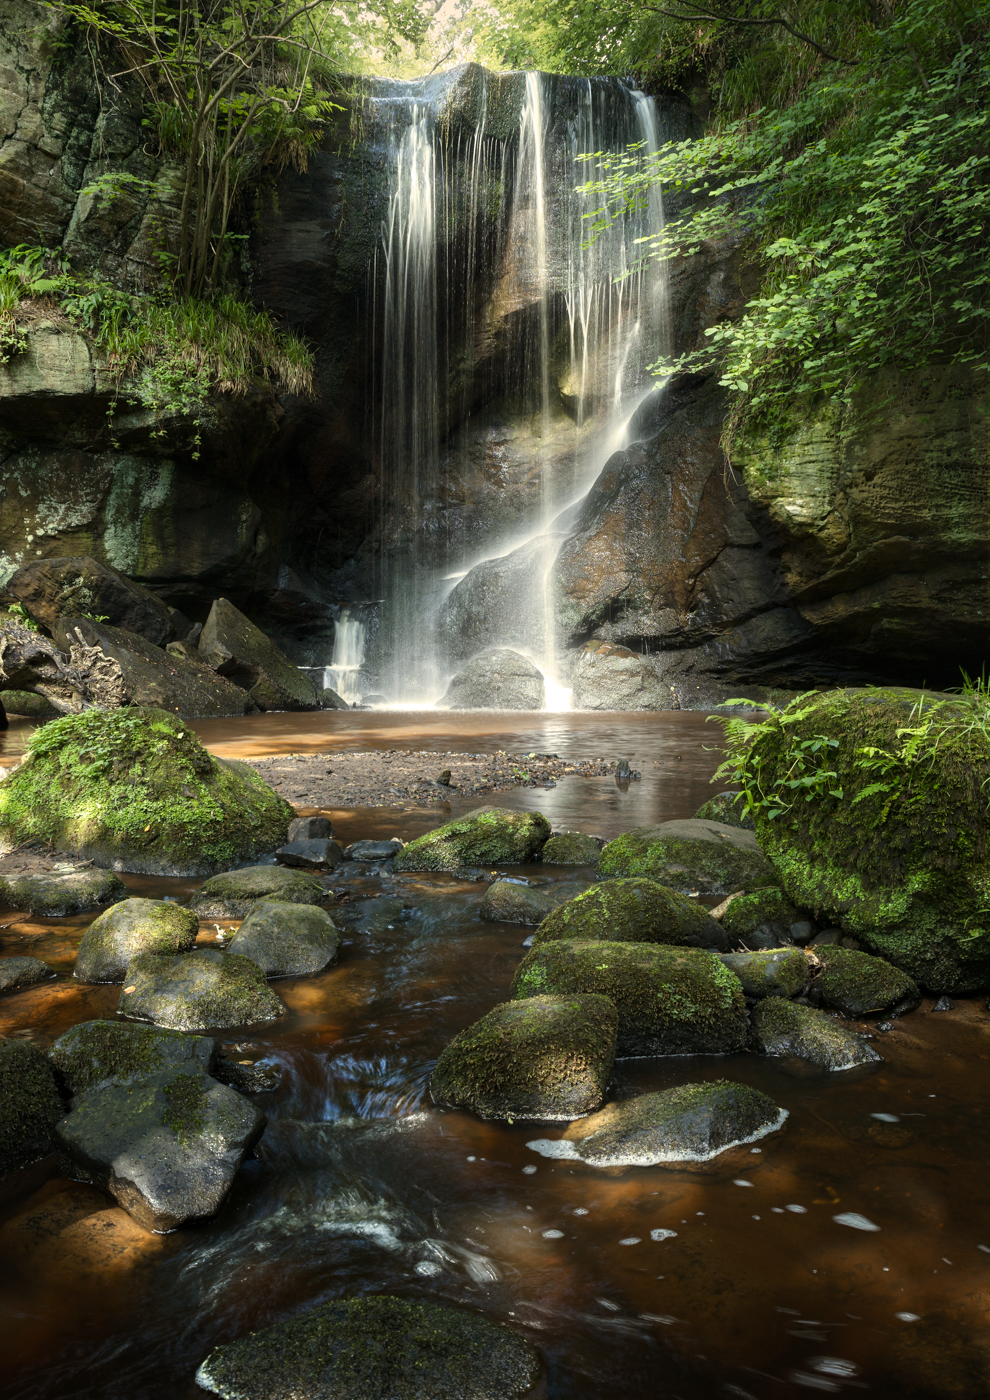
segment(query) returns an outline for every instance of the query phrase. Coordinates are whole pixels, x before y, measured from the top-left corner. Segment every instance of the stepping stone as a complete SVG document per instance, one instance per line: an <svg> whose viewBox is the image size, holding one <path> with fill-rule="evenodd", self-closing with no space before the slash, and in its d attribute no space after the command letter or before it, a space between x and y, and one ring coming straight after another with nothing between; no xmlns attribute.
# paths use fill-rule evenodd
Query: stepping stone
<svg viewBox="0 0 990 1400"><path fill-rule="evenodd" d="M331 839L335 836L330 818L320 815L306 817L299 817L292 820L289 825L288 832L288 839L290 843L315 839Z"/></svg>
<svg viewBox="0 0 990 1400"><path fill-rule="evenodd" d="M760 998L769 996L794 997L803 991L809 981L811 967L805 954L797 949L781 949L769 951L744 952L721 954L721 960L740 980L747 997Z"/></svg>
<svg viewBox="0 0 990 1400"><path fill-rule="evenodd" d="M543 864L564 865L596 865L602 848L592 837L579 833L561 833L550 838L542 849L541 860Z"/></svg>
<svg viewBox="0 0 990 1400"><path fill-rule="evenodd" d="M753 1022L756 1046L765 1055L776 1057L791 1057L823 1071L839 1071L883 1062L883 1058L865 1039L822 1011L796 1004L781 998L765 998L754 1007Z"/></svg>
<svg viewBox="0 0 990 1400"><path fill-rule="evenodd" d="M536 944L563 939L636 943L641 942L724 950L729 946L724 930L697 901L646 878L620 878L593 885L551 913L542 924L535 940Z"/></svg>
<svg viewBox="0 0 990 1400"><path fill-rule="evenodd" d="M88 983L118 983L123 981L131 959L139 953L177 954L190 950L195 944L200 922L194 912L174 902L128 897L99 916L88 927L79 946L74 971L76 980Z"/></svg>
<svg viewBox="0 0 990 1400"><path fill-rule="evenodd" d="M323 870L330 870L335 868L343 858L343 853L337 842L326 838L295 839L276 851L276 858L282 865L304 869Z"/></svg>
<svg viewBox="0 0 990 1400"><path fill-rule="evenodd" d="M191 902L191 907L201 918L244 918L259 900L267 899L300 904L321 904L326 897L326 892L320 880L313 876L274 865L262 865L226 872L212 877L203 884Z"/></svg>
<svg viewBox="0 0 990 1400"><path fill-rule="evenodd" d="M317 906L285 903L265 899L247 915L228 947L230 953L247 957L257 964L266 975L284 976L314 974L337 961L339 937L336 927L328 914Z"/></svg>
<svg viewBox="0 0 990 1400"><path fill-rule="evenodd" d="M114 873L106 870L92 870L15 875L0 878L0 904L46 918L66 917L126 898L127 889Z"/></svg>
<svg viewBox="0 0 990 1400"><path fill-rule="evenodd" d="M876 1012L891 1012L902 1014L916 1009L922 1001L920 989L909 975L883 959L866 953L834 945L812 948L823 970L813 983L813 998L817 997L827 1007L841 1011L845 1016L860 1017Z"/></svg>
<svg viewBox="0 0 990 1400"><path fill-rule="evenodd" d="M568 902L588 888L588 882L567 881L530 885L511 880L497 880L490 885L480 905L479 916L483 920L536 926L540 924L559 906Z"/></svg>
<svg viewBox="0 0 990 1400"><path fill-rule="evenodd" d="M52 979L56 975L54 969L39 959L25 956L21 957L0 958L0 994L19 990Z"/></svg>
<svg viewBox="0 0 990 1400"><path fill-rule="evenodd" d="M404 849L404 844L399 838L380 841L364 840L353 843L346 848L344 853L345 859L361 862L375 862L384 861L392 858Z"/></svg>
<svg viewBox="0 0 990 1400"><path fill-rule="evenodd" d="M71 1097L76 1098L108 1088L136 1083L152 1074L179 1068L196 1073L213 1074L220 1054L219 1042L212 1037L186 1034L157 1027L102 1020L78 1023L55 1041L48 1051L49 1060Z"/></svg>
<svg viewBox="0 0 990 1400"><path fill-rule="evenodd" d="M117 1012L131 1019L144 1020L175 1030L222 1029L276 1019L286 1011L283 1003L267 985L263 972L256 963L245 957L212 949L202 949L177 957L143 954L134 958L128 969L131 988L124 987Z"/></svg>
<svg viewBox="0 0 990 1400"><path fill-rule="evenodd" d="M779 885L778 877L757 843L754 833L742 828L708 820L689 819L662 823L635 829L608 843L601 852L598 864L599 878L645 876L679 892L715 895Z"/></svg>
<svg viewBox="0 0 990 1400"><path fill-rule="evenodd" d="M550 835L550 824L540 812L513 811L496 807L481 807L411 841L393 857L396 872L419 871L458 871L465 867L526 863L536 856Z"/></svg>

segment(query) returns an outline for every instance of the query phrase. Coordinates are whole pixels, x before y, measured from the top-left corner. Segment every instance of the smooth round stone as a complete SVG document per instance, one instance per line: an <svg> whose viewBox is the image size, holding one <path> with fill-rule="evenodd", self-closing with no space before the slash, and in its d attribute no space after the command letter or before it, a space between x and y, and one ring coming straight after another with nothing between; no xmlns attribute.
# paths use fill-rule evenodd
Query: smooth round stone
<svg viewBox="0 0 990 1400"><path fill-rule="evenodd" d="M37 916L50 918L63 917L82 912L126 898L127 888L112 871L97 869L76 871L13 875L0 878L0 903L12 908L24 910Z"/></svg>
<svg viewBox="0 0 990 1400"><path fill-rule="evenodd" d="M259 900L270 899L282 902L318 905L326 898L326 891L317 876L275 865L261 865L248 867L219 874L205 881L191 902L191 907L202 918L244 918L256 905Z"/></svg>
<svg viewBox="0 0 990 1400"><path fill-rule="evenodd" d="M313 974L336 962L339 939L338 931L329 915L319 907L264 900L247 915L228 947L228 952L250 958L269 976L285 976Z"/></svg>
<svg viewBox="0 0 990 1400"><path fill-rule="evenodd" d="M199 927L198 915L174 902L129 897L100 915L89 925L79 946L74 971L76 980L89 983L118 983L123 981L131 959L141 953L174 954L185 952L194 947Z"/></svg>
<svg viewBox="0 0 990 1400"><path fill-rule="evenodd" d="M41 960L31 957L0 958L0 994L15 991L54 978L56 974L52 968Z"/></svg>
<svg viewBox="0 0 990 1400"><path fill-rule="evenodd" d="M212 949L202 949L177 957L142 954L133 960L128 970L131 986L123 990L118 1007L118 1014L175 1030L220 1029L276 1019L284 1013L285 1006L266 984L263 973L256 963L245 957Z"/></svg>
<svg viewBox="0 0 990 1400"><path fill-rule="evenodd" d="M756 1004L753 1014L754 1034L757 1048L765 1055L805 1062L809 1068L825 1071L841 1071L883 1062L883 1058L864 1037L843 1026L833 1017L821 1011L780 998L765 998Z"/></svg>
<svg viewBox="0 0 990 1400"><path fill-rule="evenodd" d="M532 925L538 925L562 904L566 903L588 887L586 882L568 881L531 885L512 880L497 880L490 885L479 907L479 917L484 921Z"/></svg>
<svg viewBox="0 0 990 1400"><path fill-rule="evenodd" d="M597 863L601 848L595 839L581 833L567 833L553 835L543 848L541 854L543 864L566 865L592 865Z"/></svg>

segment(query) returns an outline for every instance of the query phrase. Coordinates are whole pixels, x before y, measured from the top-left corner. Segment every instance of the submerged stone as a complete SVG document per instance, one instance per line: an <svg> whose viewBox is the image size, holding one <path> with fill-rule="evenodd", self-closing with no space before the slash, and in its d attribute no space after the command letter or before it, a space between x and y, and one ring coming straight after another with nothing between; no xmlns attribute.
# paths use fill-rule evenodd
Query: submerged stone
<svg viewBox="0 0 990 1400"><path fill-rule="evenodd" d="M432 1303L378 1295L339 1299L309 1310L292 1319L218 1347L206 1358L195 1376L199 1387L231 1400L409 1400L527 1400L540 1382L542 1371L538 1353L528 1340L474 1313Z"/></svg>
<svg viewBox="0 0 990 1400"><path fill-rule="evenodd" d="M259 966L249 958L212 949L202 949L175 957L143 953L132 960L127 973L133 988L123 990L118 1008L120 1015L177 1030L221 1029L276 1019L284 1013L285 1006L269 987Z"/></svg>
<svg viewBox="0 0 990 1400"><path fill-rule="evenodd" d="M770 887L743 894L731 900L721 919L722 926L734 946L742 945L749 950L778 948L792 943L791 929L798 917L798 912L780 888Z"/></svg>
<svg viewBox="0 0 990 1400"><path fill-rule="evenodd" d="M596 1109L602 1103L615 1058L617 1015L613 1003L603 996L579 995L565 997L539 996L502 1004L456 1036L442 1053L429 1085L435 1103L469 1110L489 1119L571 1120Z"/></svg>
<svg viewBox="0 0 990 1400"><path fill-rule="evenodd" d="M364 934L376 934L386 931L400 921L403 916L404 908L402 899L387 896L348 902L334 908L333 920L338 927Z"/></svg>
<svg viewBox="0 0 990 1400"><path fill-rule="evenodd" d="M425 870L430 871L451 871L467 866L524 863L533 859L549 837L551 828L546 818L539 812L510 810L497 807L481 807L409 842L394 858L394 869L398 872Z"/></svg>
<svg viewBox="0 0 990 1400"><path fill-rule="evenodd" d="M99 916L88 927L79 946L74 971L76 980L89 983L111 983L123 981L130 960L139 953L175 954L185 952L194 947L199 927L198 915L174 902L128 897Z"/></svg>
<svg viewBox="0 0 990 1400"><path fill-rule="evenodd" d="M0 903L45 918L65 917L126 898L127 889L114 873L101 869L83 871L11 875L0 879Z"/></svg>
<svg viewBox="0 0 990 1400"><path fill-rule="evenodd" d="M533 947L521 963L513 983L513 999L542 995L597 994L613 1000L618 1013L617 1053L621 1056L640 1055L731 1053L746 1046L749 1030L745 999L739 980L714 954L695 949L640 943L608 943L577 941L556 941Z"/></svg>
<svg viewBox="0 0 990 1400"><path fill-rule="evenodd" d="M760 849L752 832L713 821L691 819L666 822L633 830L608 843L602 851L597 867L600 878L645 876L682 893L726 894L743 889L780 884L776 873Z"/></svg>
<svg viewBox="0 0 990 1400"><path fill-rule="evenodd" d="M752 998L775 997L793 997L799 995L808 983L811 969L804 953L797 949L781 949L777 950L729 953L721 955L723 963L732 970L739 979L747 996Z"/></svg>
<svg viewBox="0 0 990 1400"><path fill-rule="evenodd" d="M739 794L730 792L719 792L702 805L694 815L694 819L714 821L723 824L753 830L755 825L752 816L746 809Z"/></svg>
<svg viewBox="0 0 990 1400"><path fill-rule="evenodd" d="M541 859L544 864L565 865L591 865L597 863L601 849L600 845L593 837L580 833L566 832L552 836L542 848Z"/></svg>
<svg viewBox="0 0 990 1400"><path fill-rule="evenodd" d="M153 1026L137 1025L115 1021L95 1020L76 1024L49 1048L48 1058L69 1095L76 1098L111 1087L120 1087L135 1083L155 1073L180 1068L196 1073L214 1074L219 1054L219 1043L212 1037L186 1034Z"/></svg>
<svg viewBox="0 0 990 1400"><path fill-rule="evenodd" d="M696 902L649 879L613 879L593 886L558 908L543 921L534 940L536 944L557 940L594 940L630 943L643 942L721 950L728 947L728 942L720 925Z"/></svg>
<svg viewBox="0 0 990 1400"><path fill-rule="evenodd" d="M346 859L361 862L378 862L390 859L403 849L405 843L396 838L382 841L364 840L353 843L347 847L344 853Z"/></svg>
<svg viewBox="0 0 990 1400"><path fill-rule="evenodd" d="M752 1143L779 1129L789 1115L767 1096L748 1085L719 1080L698 1084L689 1084L607 1105L603 1110L572 1125L560 1140L536 1140L526 1145L545 1157L579 1160L598 1167L646 1166L669 1163L706 1163L729 1149Z"/></svg>
<svg viewBox="0 0 990 1400"><path fill-rule="evenodd" d="M859 1017L875 1012L906 1012L916 1009L921 1003L921 994L915 982L904 972L880 958L835 945L813 949L822 970L813 984L813 991L825 1006L841 1011L846 1016Z"/></svg>
<svg viewBox="0 0 990 1400"><path fill-rule="evenodd" d="M56 974L50 966L41 960L31 957L0 957L0 993L12 992L54 978Z"/></svg>
<svg viewBox="0 0 990 1400"><path fill-rule="evenodd" d="M756 1046L764 1054L775 1057L794 1057L824 1071L840 1071L874 1063L882 1063L883 1058L865 1039L822 1011L796 1004L783 998L767 998L758 1002L752 1014Z"/></svg>
<svg viewBox="0 0 990 1400"><path fill-rule="evenodd" d="M575 894L587 888L586 882L566 881L536 885L526 885L510 880L498 880L490 885L481 903L479 915L482 920L528 925L538 925L563 903L573 899Z"/></svg>
<svg viewBox="0 0 990 1400"><path fill-rule="evenodd" d="M0 1040L0 1178L49 1155L55 1148L54 1126L65 1112L51 1066L40 1050L24 1041Z"/></svg>
<svg viewBox="0 0 990 1400"><path fill-rule="evenodd" d="M319 905L326 897L326 891L318 877L274 865L261 865L226 872L206 880L191 902L191 907L202 918L243 918L262 900L270 899L283 903Z"/></svg>
<svg viewBox="0 0 990 1400"><path fill-rule="evenodd" d="M266 899L249 912L229 945L229 952L252 959L267 976L290 976L316 973L336 962L339 939L338 931L329 915L318 906L287 903Z"/></svg>

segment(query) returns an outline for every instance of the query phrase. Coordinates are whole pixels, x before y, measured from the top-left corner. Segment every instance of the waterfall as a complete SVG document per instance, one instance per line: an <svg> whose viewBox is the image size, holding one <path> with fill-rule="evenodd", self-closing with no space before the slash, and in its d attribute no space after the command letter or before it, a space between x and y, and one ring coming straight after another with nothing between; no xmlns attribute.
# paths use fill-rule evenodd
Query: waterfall
<svg viewBox="0 0 990 1400"><path fill-rule="evenodd" d="M362 668L365 658L367 631L366 621L360 610L342 606L335 628L334 645L332 663L323 669L323 686L334 690L349 704L357 704L361 699Z"/></svg>

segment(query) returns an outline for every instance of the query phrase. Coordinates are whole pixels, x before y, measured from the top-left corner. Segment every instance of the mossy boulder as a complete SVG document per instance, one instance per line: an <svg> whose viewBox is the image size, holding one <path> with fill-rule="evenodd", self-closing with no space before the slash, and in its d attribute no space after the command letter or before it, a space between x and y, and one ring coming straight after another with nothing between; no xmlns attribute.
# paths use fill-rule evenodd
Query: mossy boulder
<svg viewBox="0 0 990 1400"><path fill-rule="evenodd" d="M565 881L533 885L522 884L513 880L497 880L490 885L480 905L479 915L482 920L535 926L540 924L556 909L587 888L587 882Z"/></svg>
<svg viewBox="0 0 990 1400"><path fill-rule="evenodd" d="M147 953L136 956L128 967L128 978L133 990L125 988L118 1006L119 1015L176 1030L195 1030L233 1027L276 1019L284 1013L285 1006L268 986L263 973L256 963L246 957L213 949L203 949L175 957Z"/></svg>
<svg viewBox="0 0 990 1400"><path fill-rule="evenodd" d="M713 954L701 950L640 943L608 943L577 941L556 941L533 947L519 966L512 988L513 999L547 995L593 994L609 997L618 1011L617 1053L621 1056L642 1055L730 1053L744 1048L749 1032L745 999L739 979Z"/></svg>
<svg viewBox="0 0 990 1400"><path fill-rule="evenodd" d="M161 875L201 876L272 850L284 843L293 811L248 765L212 758L183 720L164 711L126 708L113 711L93 710L55 720L33 734L27 759L0 786L0 843L6 850L27 840L42 841L114 870Z"/></svg>
<svg viewBox="0 0 990 1400"><path fill-rule="evenodd" d="M52 1069L42 1051L23 1041L0 1040L0 1178L45 1157L55 1149L54 1127L65 1112Z"/></svg>
<svg viewBox="0 0 990 1400"><path fill-rule="evenodd" d="M195 1374L198 1385L229 1400L346 1400L350 1397L379 1397L383 1400L522 1400L535 1393L543 1373L538 1354L529 1341L477 1314L432 1303L379 1295L338 1299L214 1349Z"/></svg>
<svg viewBox="0 0 990 1400"><path fill-rule="evenodd" d="M551 837L542 848L541 859L544 864L563 865L593 865L597 863L601 848L599 844L593 837L580 833L561 833Z"/></svg>
<svg viewBox="0 0 990 1400"><path fill-rule="evenodd" d="M906 971L920 985L936 993L990 988L990 922L986 894L990 884L990 818L986 798L990 775L990 737L979 704L917 690L889 687L831 691L793 702L780 719L771 716L752 746L750 762L759 763L762 789L770 795L792 769L796 746L823 735L835 742L827 761L836 778L811 789L813 800L794 801L784 815L771 820L768 808L757 813L757 834L789 897L822 924L836 924L871 951Z"/></svg>
<svg viewBox="0 0 990 1400"><path fill-rule="evenodd" d="M526 1145L545 1156L582 1161L601 1168L645 1165L707 1163L728 1150L755 1142L780 1128L789 1114L763 1093L747 1085L720 1080L684 1085L610 1104L598 1112L572 1125L560 1140L536 1140Z"/></svg>
<svg viewBox="0 0 990 1400"><path fill-rule="evenodd" d="M750 950L778 948L791 942L790 928L799 918L798 912L781 889L771 887L743 894L731 900L721 919L721 926L734 947L743 945Z"/></svg>
<svg viewBox="0 0 990 1400"><path fill-rule="evenodd" d="M753 1014L754 1037L757 1050L768 1056L802 1061L812 1068L827 1071L841 1071L882 1062L883 1058L862 1035L856 1033L825 1012L781 998L765 998L756 1004Z"/></svg>
<svg viewBox="0 0 990 1400"><path fill-rule="evenodd" d="M392 858L395 871L448 871L467 866L526 863L534 858L550 836L550 824L540 812L516 811L495 807L481 807L410 842Z"/></svg>
<svg viewBox="0 0 990 1400"><path fill-rule="evenodd" d="M812 949L822 969L814 983L814 995L827 1007L837 1010L850 1017L859 1017L876 1012L894 1012L899 1014L916 1009L921 1004L921 994L917 985L906 973L880 958L839 946L823 946Z"/></svg>
<svg viewBox="0 0 990 1400"><path fill-rule="evenodd" d="M743 803L739 794L731 792L719 792L702 805L694 814L694 818L700 820L711 820L722 824L753 830L755 825L752 817Z"/></svg>
<svg viewBox="0 0 990 1400"><path fill-rule="evenodd" d="M795 997L807 987L811 971L808 959L801 950L792 948L766 951L740 952L722 954L722 961L739 979L747 997L757 999L769 996L778 997Z"/></svg>
<svg viewBox="0 0 990 1400"><path fill-rule="evenodd" d="M571 1120L598 1108L603 1101L616 1053L617 1012L613 1003L602 995L538 996L502 1004L456 1036L441 1055L429 1087L436 1103L468 1109L488 1119Z"/></svg>
<svg viewBox="0 0 990 1400"><path fill-rule="evenodd" d="M687 897L648 879L613 879L594 886L560 906L545 918L535 937L535 945L558 940L587 940L631 943L642 942L723 950L729 946L723 930L705 909Z"/></svg>
<svg viewBox="0 0 990 1400"><path fill-rule="evenodd" d="M127 889L115 874L103 868L63 873L16 874L0 878L0 904L34 914L42 918L58 918L90 910L126 898Z"/></svg>
<svg viewBox="0 0 990 1400"><path fill-rule="evenodd" d="M597 867L600 878L645 876L682 893L723 894L779 884L776 873L760 849L752 832L713 821L691 819L662 823L633 830L608 843L602 851Z"/></svg>
<svg viewBox="0 0 990 1400"><path fill-rule="evenodd" d="M339 934L330 916L323 909L311 904L300 904L266 899L257 904L247 915L229 946L229 952L252 959L267 976L287 976L313 974L337 962Z"/></svg>
<svg viewBox="0 0 990 1400"><path fill-rule="evenodd" d="M114 983L123 981L131 959L139 953L175 954L188 951L194 946L200 922L194 912L173 902L129 897L98 916L88 927L79 946L73 976L79 981L90 983Z"/></svg>
<svg viewBox="0 0 990 1400"><path fill-rule="evenodd" d="M320 879L314 875L273 865L247 867L214 876L204 883L191 901L191 907L201 918L245 918L261 901L272 900L282 903L317 905L327 898L327 893Z"/></svg>
<svg viewBox="0 0 990 1400"><path fill-rule="evenodd" d="M59 1038L48 1050L48 1058L60 1083L71 1098L77 1098L112 1087L121 1087L136 1083L153 1074L179 1068L191 1072L212 1075L218 1063L219 1043L212 1037L186 1034L156 1027L101 1020L78 1023Z"/></svg>
<svg viewBox="0 0 990 1400"><path fill-rule="evenodd" d="M0 957L0 993L16 991L54 978L56 974L50 966L41 960L31 957Z"/></svg>

